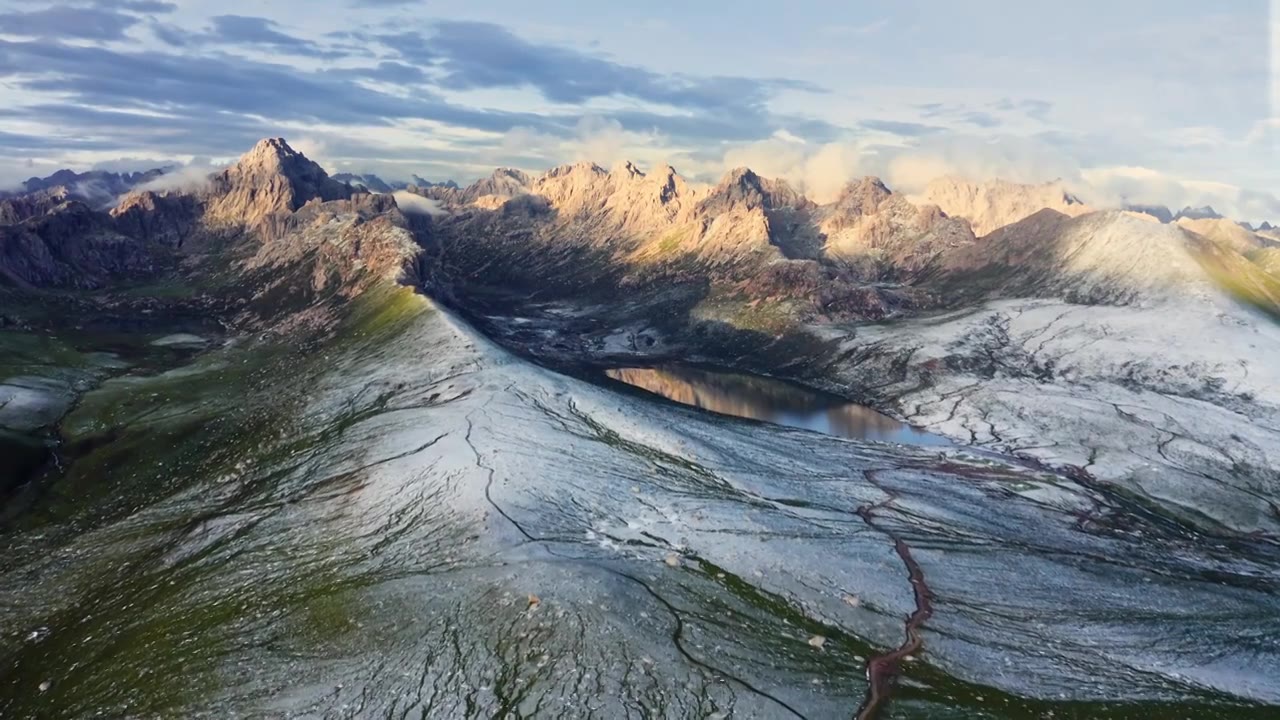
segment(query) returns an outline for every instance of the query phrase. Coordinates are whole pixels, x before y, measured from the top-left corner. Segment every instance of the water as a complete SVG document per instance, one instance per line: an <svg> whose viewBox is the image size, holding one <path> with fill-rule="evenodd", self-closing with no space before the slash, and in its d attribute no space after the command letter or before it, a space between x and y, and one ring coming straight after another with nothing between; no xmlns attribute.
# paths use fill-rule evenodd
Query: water
<svg viewBox="0 0 1280 720"><path fill-rule="evenodd" d="M680 403L720 414L752 419L847 438L916 445L950 445L950 440L903 423L866 406L855 404L835 396L816 392L793 384L762 377L672 365L658 368L623 368L607 370L606 374L613 379Z"/></svg>

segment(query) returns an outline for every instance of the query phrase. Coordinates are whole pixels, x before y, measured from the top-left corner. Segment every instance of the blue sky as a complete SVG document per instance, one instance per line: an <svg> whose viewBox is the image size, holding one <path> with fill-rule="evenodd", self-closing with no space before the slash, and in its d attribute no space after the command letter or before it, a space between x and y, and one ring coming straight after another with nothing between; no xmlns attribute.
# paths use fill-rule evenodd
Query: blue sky
<svg viewBox="0 0 1280 720"><path fill-rule="evenodd" d="M572 160L669 162L691 177L711 179L736 164L788 178L820 197L850 177L872 173L909 192L939 173L1033 181L1062 178L1088 195L1176 205L1211 202L1246 219L1280 219L1276 69L1279 14L1267 0L1212 3L1181 0L966 0L702 2L587 3L579 1L452 3L411 0L68 0L56 2L0 0L0 184L60 166L133 167L159 161L225 161L264 135L282 135L331 169L471 180L499 164L535 170Z"/></svg>

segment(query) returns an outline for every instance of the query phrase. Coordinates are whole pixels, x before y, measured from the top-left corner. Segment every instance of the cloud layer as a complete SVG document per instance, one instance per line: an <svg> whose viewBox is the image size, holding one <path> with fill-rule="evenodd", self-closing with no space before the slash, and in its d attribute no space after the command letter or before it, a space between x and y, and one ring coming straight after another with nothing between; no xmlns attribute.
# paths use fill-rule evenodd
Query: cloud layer
<svg viewBox="0 0 1280 720"><path fill-rule="evenodd" d="M791 179L818 196L833 194L850 177L871 172L908 191L940 173L1041 182L1059 177L1100 195L1200 204L1227 195L1240 212L1271 213L1280 184L1274 173L1277 122L1267 101L1266 17L1253 7L1210 8L1185 0L1122 4L1082 0L1069 11L1048 0L1009 5L977 0L963 11L918 0L902 0L870 18L834 0L814 0L783 13L732 12L695 4L678 21L645 6L608 6L585 14L577 4L550 2L532 19L523 4L508 0L455 8L392 0L281 0L268 6L235 0L45 0L0 13L0 179L58 164L86 165L121 157L233 157L264 135L303 136L323 145L324 161L336 169L471 180L497 164L534 169L572 160L665 162L707 180L735 164Z"/></svg>

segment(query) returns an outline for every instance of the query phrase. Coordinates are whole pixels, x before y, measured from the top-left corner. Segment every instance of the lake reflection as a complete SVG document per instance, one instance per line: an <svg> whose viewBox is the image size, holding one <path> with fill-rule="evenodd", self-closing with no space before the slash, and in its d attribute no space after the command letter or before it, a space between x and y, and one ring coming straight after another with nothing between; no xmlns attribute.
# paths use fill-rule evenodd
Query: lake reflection
<svg viewBox="0 0 1280 720"><path fill-rule="evenodd" d="M848 438L922 445L947 445L948 440L899 422L870 408L784 382L757 376L711 371L682 366L668 366L660 368L623 368L606 370L606 374L611 378L680 403L722 414L753 419Z"/></svg>

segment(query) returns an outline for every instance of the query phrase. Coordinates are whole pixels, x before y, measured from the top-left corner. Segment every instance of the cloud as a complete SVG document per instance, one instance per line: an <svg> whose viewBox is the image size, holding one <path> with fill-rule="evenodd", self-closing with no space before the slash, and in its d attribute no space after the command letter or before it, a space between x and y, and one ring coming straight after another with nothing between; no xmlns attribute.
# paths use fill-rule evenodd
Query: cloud
<svg viewBox="0 0 1280 720"><path fill-rule="evenodd" d="M334 59L345 56L343 52L322 49L313 42L280 32L278 24L266 18L235 15L224 15L212 17L212 30L207 34L199 37L199 41L220 44L258 46L284 53L326 59Z"/></svg>
<svg viewBox="0 0 1280 720"><path fill-rule="evenodd" d="M447 215L448 213L439 202L433 199L424 197L405 191L398 191L392 194L400 208L404 213L434 216Z"/></svg>
<svg viewBox="0 0 1280 720"><path fill-rule="evenodd" d="M551 166L573 161L592 162L607 167L626 161L633 161L643 167L655 167L670 164L687 170L695 166L695 161L686 153L672 147L671 139L657 131L631 131L615 120L590 115L580 120L573 134L564 135L541 132L531 128L516 128L505 134L497 148L480 153L489 160L489 164L517 167L534 172L539 172Z"/></svg>
<svg viewBox="0 0 1280 720"><path fill-rule="evenodd" d="M989 108L1007 113L1020 113L1028 117L1041 121L1046 120L1049 114L1054 109L1054 104L1043 100L1031 98L1014 101L1008 97L988 105Z"/></svg>
<svg viewBox="0 0 1280 720"><path fill-rule="evenodd" d="M294 137L289 141L292 148L328 170L329 149L325 139L309 136Z"/></svg>
<svg viewBox="0 0 1280 720"><path fill-rule="evenodd" d="M1226 183L1186 180L1173 177L1154 169L1136 166L1122 166L1082 170L1082 175L1089 188L1099 200L1116 206L1123 203L1144 204L1165 204L1175 211L1186 206L1199 207L1208 204L1221 213L1234 219L1259 223L1265 220L1274 223L1280 218L1280 199L1271 193L1245 189Z"/></svg>
<svg viewBox="0 0 1280 720"><path fill-rule="evenodd" d="M980 180L1000 178L1015 182L1036 183L1059 179L1078 182L1081 177L1079 167L1070 157L1043 143L1014 136L980 137L947 133L912 139L905 145L885 145L857 138L816 145L801 145L776 138L735 146L724 155L723 166L727 168L746 165L763 175L784 178L818 202L831 201L845 184L862 176L873 175L880 177L896 192L919 193L934 179L949 175Z"/></svg>
<svg viewBox="0 0 1280 720"><path fill-rule="evenodd" d="M157 0L99 0L95 5L115 8L120 11L147 14L164 14L171 13L177 10L176 3Z"/></svg>
<svg viewBox="0 0 1280 720"><path fill-rule="evenodd" d="M430 46L439 56L438 67L444 72L440 81L443 87L458 90L507 87L533 87L549 100L565 103L580 103L596 98L623 96L680 108L724 112L734 109L761 112L768 98L782 89L821 92L817 86L799 81L722 76L702 77L660 74L640 67L622 64L570 48L528 42L500 26L488 23L461 21L446 21L436 23Z"/></svg>
<svg viewBox="0 0 1280 720"><path fill-rule="evenodd" d="M373 67L347 68L334 69L326 71L334 76L352 78L362 78L397 85L419 85L427 82L427 75L418 67L394 61L383 61Z"/></svg>
<svg viewBox="0 0 1280 720"><path fill-rule="evenodd" d="M149 182L133 188L134 192L150 191L155 192L175 191L190 192L200 192L209 186L211 176L223 169L225 165L211 163L208 158L193 158L188 164L168 167L163 175Z"/></svg>
<svg viewBox="0 0 1280 720"><path fill-rule="evenodd" d="M113 11L94 7L80 8L59 5L38 10L23 12L9 12L0 14L0 33L19 36L42 38L71 38L91 40L122 40L126 38L126 31L138 23L138 18Z"/></svg>
<svg viewBox="0 0 1280 720"><path fill-rule="evenodd" d="M412 64L419 65L426 65L435 63L439 56L430 48L430 44L422 34L416 31L401 31L403 32L377 34L351 33L341 34L348 37L366 42L376 42L395 52L400 58Z"/></svg>
<svg viewBox="0 0 1280 720"><path fill-rule="evenodd" d="M988 129L1000 126L1002 122L989 113L977 111L965 112L961 117L961 121L967 124Z"/></svg>
<svg viewBox="0 0 1280 720"><path fill-rule="evenodd" d="M124 174L128 173L173 167L180 165L171 160L167 160L127 157L122 157L106 160L101 160L92 164L91 169Z"/></svg>
<svg viewBox="0 0 1280 720"><path fill-rule="evenodd" d="M886 17L871 21L862 25L852 24L825 24L818 29L819 34L825 37L840 39L855 38L862 37L879 33L891 25L891 19Z"/></svg>
<svg viewBox="0 0 1280 720"><path fill-rule="evenodd" d="M785 179L816 202L827 202L835 199L842 187L854 178L867 174L874 174L875 168L866 146L854 141L809 145L796 143L784 137L775 137L765 140L736 146L727 151L722 160L721 171L739 167L749 167L761 175Z"/></svg>
<svg viewBox="0 0 1280 720"><path fill-rule="evenodd" d="M916 137L944 132L946 128L940 126L901 121L872 119L863 121L858 124L865 129L909 137Z"/></svg>
<svg viewBox="0 0 1280 720"><path fill-rule="evenodd" d="M177 26L154 21L149 24L149 28L158 39L170 46L180 48L207 46L233 46L250 47L290 55L330 60L346 57L347 53L341 50L327 48L317 43L282 32L278 23L263 17L235 15L220 15L211 18L211 27L203 31L191 32Z"/></svg>
<svg viewBox="0 0 1280 720"><path fill-rule="evenodd" d="M178 55L151 50L123 51L50 42L12 42L0 40L0 73L18 74L31 67L42 67L41 76L18 76L10 84L34 92L58 93L84 106L126 109L165 109L171 127L180 128L182 124L213 112L228 117L251 115L278 121L319 122L338 124L384 125L398 118L426 119L501 132L517 125L539 126L550 121L544 116L488 110L481 111L453 105L430 93L420 92L408 97L377 91L354 81L321 72L311 72L286 65L223 55Z"/></svg>

